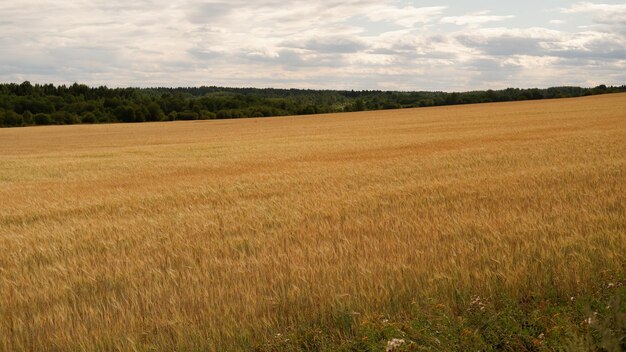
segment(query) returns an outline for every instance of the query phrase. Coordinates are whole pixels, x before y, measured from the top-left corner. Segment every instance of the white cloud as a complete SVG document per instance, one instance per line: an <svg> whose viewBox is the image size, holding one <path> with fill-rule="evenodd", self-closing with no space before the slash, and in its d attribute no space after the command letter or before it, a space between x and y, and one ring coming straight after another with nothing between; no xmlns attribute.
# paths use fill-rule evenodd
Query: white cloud
<svg viewBox="0 0 626 352"><path fill-rule="evenodd" d="M451 16L442 18L440 22L445 23L455 24L460 26L469 25L478 25L487 23L492 22L498 22L503 21L516 17L512 15L499 16L493 15L489 15L490 11L482 11L477 13L460 16Z"/></svg>
<svg viewBox="0 0 626 352"><path fill-rule="evenodd" d="M562 13L590 13L588 12L606 14L610 13L615 14L622 14L626 13L626 4L602 4L587 2L578 2L570 7L562 9Z"/></svg>
<svg viewBox="0 0 626 352"><path fill-rule="evenodd" d="M502 65L510 65L519 66L528 69L536 70L539 69L552 68L554 64L559 62L560 59L558 57L548 56L540 56L518 55L514 55L509 57L502 61Z"/></svg>
<svg viewBox="0 0 626 352"><path fill-rule="evenodd" d="M591 76L608 84L624 84L625 15L626 5L611 5L583 2L561 10L565 17L588 12L593 18L593 25L583 29L570 29L583 24L573 17L557 30L522 24L534 22L511 11L502 16L479 7L464 13L452 1L436 6L421 7L400 4L393 0L297 0L293 1L263 0L252 1L164 0L55 1L23 0L18 2L0 1L0 81L19 81L25 79L39 82L105 84L114 86L193 85L260 86L318 88L467 90L511 86L585 84ZM530 0L519 6L538 7L541 2ZM545 25L562 24L561 20L546 20Z"/></svg>
<svg viewBox="0 0 626 352"><path fill-rule="evenodd" d="M626 35L626 4L603 4L587 2L579 2L568 8L561 9L561 12L565 14L584 14L591 15L595 24L596 24L595 29L602 31L615 31L619 32L623 35Z"/></svg>
<svg viewBox="0 0 626 352"><path fill-rule="evenodd" d="M430 23L436 21L441 15L446 8L445 6L425 7L420 8L411 6L405 7L396 7L381 5L367 7L363 15L374 21L389 21L404 27L411 27L420 23Z"/></svg>

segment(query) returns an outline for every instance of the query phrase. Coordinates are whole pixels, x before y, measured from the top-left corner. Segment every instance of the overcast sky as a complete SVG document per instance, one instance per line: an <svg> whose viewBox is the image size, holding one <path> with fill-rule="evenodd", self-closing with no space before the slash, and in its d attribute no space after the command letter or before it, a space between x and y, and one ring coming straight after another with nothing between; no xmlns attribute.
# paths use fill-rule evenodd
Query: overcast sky
<svg viewBox="0 0 626 352"><path fill-rule="evenodd" d="M450 91L513 87L542 87L564 85L626 84L626 5L624 1L603 0L586 2L551 0L504 1L500 0L465 1L309 0L208 1L204 0L0 0L0 82L74 83L115 86L196 86L203 85L337 89L436 90Z"/></svg>

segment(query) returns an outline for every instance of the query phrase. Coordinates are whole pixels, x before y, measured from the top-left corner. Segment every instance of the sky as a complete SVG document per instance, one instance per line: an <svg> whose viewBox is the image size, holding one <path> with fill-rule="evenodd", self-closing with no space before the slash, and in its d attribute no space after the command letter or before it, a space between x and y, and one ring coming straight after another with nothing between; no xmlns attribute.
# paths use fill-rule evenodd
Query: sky
<svg viewBox="0 0 626 352"><path fill-rule="evenodd" d="M483 89L546 87L564 85L589 86L626 84L626 1L572 1L550 0L500 1L296 0L233 0L229 1L209 0L0 0L0 82L20 82L70 84L74 82L115 87L193 86L210 85L238 87L465 91Z"/></svg>

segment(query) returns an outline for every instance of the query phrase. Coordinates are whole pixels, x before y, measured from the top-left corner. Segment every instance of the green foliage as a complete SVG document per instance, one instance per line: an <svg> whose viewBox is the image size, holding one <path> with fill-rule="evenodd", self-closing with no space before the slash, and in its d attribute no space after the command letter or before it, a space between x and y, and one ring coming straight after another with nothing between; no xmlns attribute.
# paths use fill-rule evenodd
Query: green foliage
<svg viewBox="0 0 626 352"><path fill-rule="evenodd" d="M79 122L79 119L77 115L73 113L66 111L57 111L51 114L52 123L55 124L59 125L70 124L74 124Z"/></svg>
<svg viewBox="0 0 626 352"><path fill-rule="evenodd" d="M151 102L146 105L147 113L146 120L149 121L160 121L164 119L165 115L162 110L160 106L155 102Z"/></svg>
<svg viewBox="0 0 626 352"><path fill-rule="evenodd" d="M185 111L177 113L176 118L178 120L198 120L199 118L199 114L195 112L188 111Z"/></svg>
<svg viewBox="0 0 626 352"><path fill-rule="evenodd" d="M404 343L392 350L397 352L426 350L441 351L549 351L560 350L583 351L626 351L626 281L618 280L611 283L605 283L595 291L565 299L554 297L529 297L520 301L504 295L482 298L477 296L461 298L454 307L428 300L412 305L403 316L389 316L385 314L374 318L364 318L355 313L343 315L343 319L329 322L318 322L311 326L298 326L277 334L264 342L257 350L278 351L317 350L328 351L384 351L389 341L400 338Z"/></svg>
<svg viewBox="0 0 626 352"><path fill-rule="evenodd" d="M27 81L20 84L0 84L0 127L55 124L196 120L278 116L422 107L445 105L571 97L626 91L626 86L612 87L601 85L594 88L562 87L543 89L513 89L466 92L461 93L423 92L350 91L236 88L206 87L174 88L124 88L90 87L76 83L70 86L46 84L32 84Z"/></svg>
<svg viewBox="0 0 626 352"><path fill-rule="evenodd" d="M87 112L82 115L81 120L82 123L86 123L91 124L96 122L97 120L95 115L91 112Z"/></svg>
<svg viewBox="0 0 626 352"><path fill-rule="evenodd" d="M34 121L36 125L50 125L52 122L51 118L49 114L39 113L34 116Z"/></svg>
<svg viewBox="0 0 626 352"><path fill-rule="evenodd" d="M0 126L11 127L23 126L23 117L20 115L12 111L7 111L0 115Z"/></svg>
<svg viewBox="0 0 626 352"><path fill-rule="evenodd" d="M27 110L22 115L23 119L23 123L26 125L32 125L34 124L34 120L33 116L31 112Z"/></svg>
<svg viewBox="0 0 626 352"><path fill-rule="evenodd" d="M121 106L117 106L113 111L113 116L118 120L116 121L125 122L135 122L136 117L135 112L135 111L131 106L127 105L123 105Z"/></svg>

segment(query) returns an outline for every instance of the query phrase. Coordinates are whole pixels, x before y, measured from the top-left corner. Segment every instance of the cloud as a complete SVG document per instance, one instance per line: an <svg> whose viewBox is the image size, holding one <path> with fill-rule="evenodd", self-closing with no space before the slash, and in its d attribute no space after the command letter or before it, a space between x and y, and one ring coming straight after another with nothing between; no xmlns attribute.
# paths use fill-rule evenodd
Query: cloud
<svg viewBox="0 0 626 352"><path fill-rule="evenodd" d="M598 26L594 29L604 31L616 31L626 35L626 4L602 4L587 2L579 2L567 8L560 9L563 14L582 14L591 15L594 23Z"/></svg>
<svg viewBox="0 0 626 352"><path fill-rule="evenodd" d="M327 36L329 37L315 38L310 39L303 43L290 43L284 44L284 46L298 48L324 53L336 53L340 54L345 53L353 53L361 51L367 47L363 42L346 37L338 36Z"/></svg>
<svg viewBox="0 0 626 352"><path fill-rule="evenodd" d="M473 31L460 33L455 37L460 43L468 47L480 50L485 55L503 56L516 55L542 55L546 51L545 46L549 43L559 42L562 38L560 32L543 28L513 29L505 28L501 28L478 29Z"/></svg>
<svg viewBox="0 0 626 352"><path fill-rule="evenodd" d="M566 13L594 13L604 15L622 15L626 13L626 4L602 4L587 2L579 2L567 8L563 8L561 12Z"/></svg>
<svg viewBox="0 0 626 352"><path fill-rule="evenodd" d="M512 15L499 16L489 15L489 11L483 11L477 13L460 16L454 16L444 17L441 19L441 23L446 23L455 24L460 26L471 25L478 25L487 23L492 22L498 22L503 21L516 17Z"/></svg>
<svg viewBox="0 0 626 352"><path fill-rule="evenodd" d="M474 31L461 33L456 36L458 42L468 47L480 50L483 54L497 56L524 55L605 59L618 59L626 50L626 38L617 34L593 31L570 33L538 27L523 29L514 29L502 28L480 29Z"/></svg>
<svg viewBox="0 0 626 352"><path fill-rule="evenodd" d="M403 7L380 6L375 6L369 7L367 12L363 14L372 21L384 21L391 22L404 27L411 27L420 23L430 23L436 21L447 7L443 6L423 7L415 7L411 6Z"/></svg>
<svg viewBox="0 0 626 352"><path fill-rule="evenodd" d="M560 10L563 20L545 19L543 27L537 18L525 16L520 7L535 15L546 7L539 0L529 0L514 7L503 5L497 9L484 9L481 4L458 6L456 0L444 1L438 6L423 6L392 0L296 0L287 2L276 0L161 0L57 1L23 0L0 2L0 49L0 81L18 81L26 79L37 82L71 83L77 81L95 85L126 86L207 85L357 89L465 90L513 86L584 84L596 80L609 84L623 84L626 41L625 6L580 2ZM588 15L593 21L587 23L580 14Z"/></svg>
<svg viewBox="0 0 626 352"><path fill-rule="evenodd" d="M229 14L233 9L229 4L225 3L201 3L191 8L187 17L192 23L199 24L205 24L210 23L215 20L223 17Z"/></svg>

